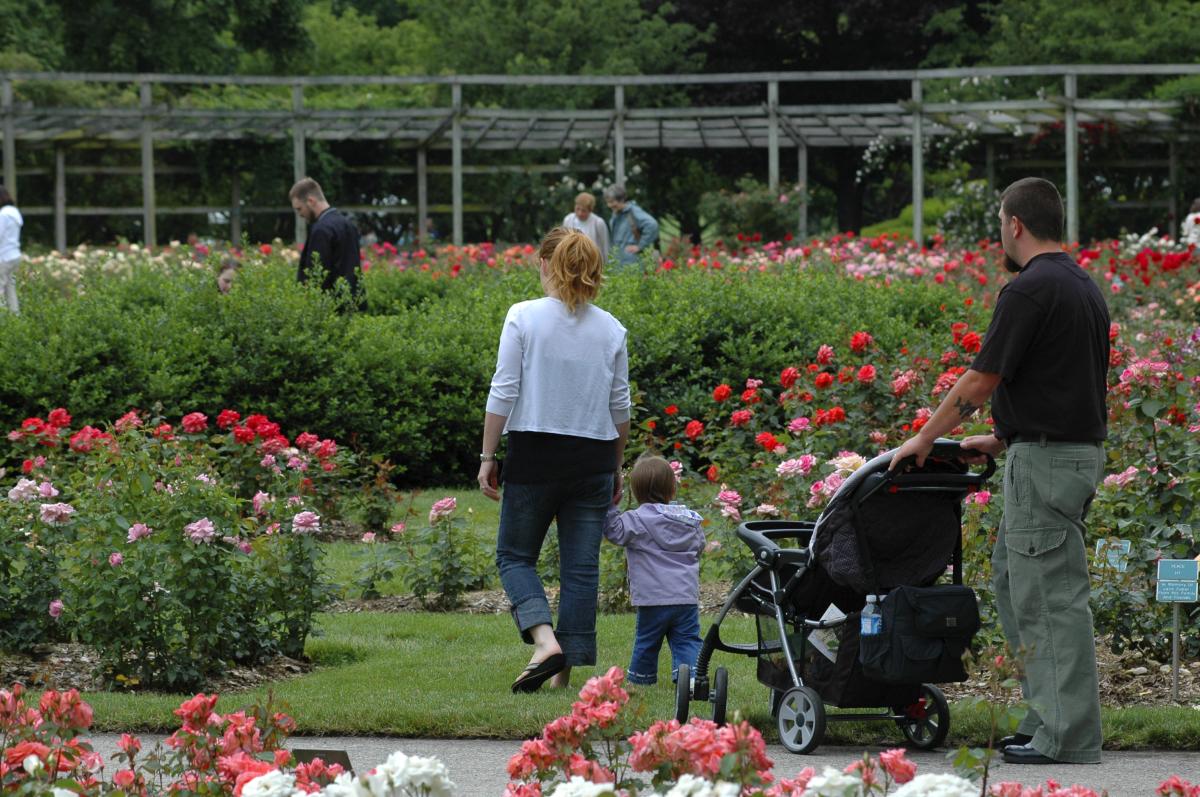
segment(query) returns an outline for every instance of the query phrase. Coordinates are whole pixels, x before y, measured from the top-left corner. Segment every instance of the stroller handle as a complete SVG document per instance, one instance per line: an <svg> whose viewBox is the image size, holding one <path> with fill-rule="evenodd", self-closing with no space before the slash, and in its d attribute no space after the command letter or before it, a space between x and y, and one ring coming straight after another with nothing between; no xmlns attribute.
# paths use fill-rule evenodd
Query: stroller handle
<svg viewBox="0 0 1200 797"><path fill-rule="evenodd" d="M839 489L838 494L854 495L863 481L869 480L873 483L857 496L859 503L865 501L880 489L890 485L906 488L928 488L942 490L952 490L978 488L993 475L996 469L994 458L990 455L975 449L963 449L958 441L946 438L938 438L933 445L928 458L965 462L967 458L985 456L985 469L980 473L945 474L905 473L903 469L915 463L915 457L910 456L901 461L896 469L890 469L891 461L898 449L889 450L875 457L848 477Z"/></svg>
<svg viewBox="0 0 1200 797"><path fill-rule="evenodd" d="M795 559L797 564L807 564L810 556L809 548L815 524L811 522L799 521L762 520L742 522L737 528L737 535L752 551L757 562L768 567L772 566L780 559ZM797 549L780 547L776 540L795 540L801 547Z"/></svg>

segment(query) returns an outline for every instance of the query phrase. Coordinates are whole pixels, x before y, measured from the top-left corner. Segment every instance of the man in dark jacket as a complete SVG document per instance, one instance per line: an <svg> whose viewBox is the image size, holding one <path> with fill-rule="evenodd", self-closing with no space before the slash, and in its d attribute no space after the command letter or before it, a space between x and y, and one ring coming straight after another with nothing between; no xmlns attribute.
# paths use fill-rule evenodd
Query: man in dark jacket
<svg viewBox="0 0 1200 797"><path fill-rule="evenodd" d="M294 211L309 224L307 240L301 255L298 271L298 281L307 282L316 274L320 276L322 290L334 291L338 279L344 280L349 289L353 306L362 307L362 298L358 284L360 261L359 235L353 223L328 203L319 184L311 178L305 177L296 183L288 194Z"/></svg>

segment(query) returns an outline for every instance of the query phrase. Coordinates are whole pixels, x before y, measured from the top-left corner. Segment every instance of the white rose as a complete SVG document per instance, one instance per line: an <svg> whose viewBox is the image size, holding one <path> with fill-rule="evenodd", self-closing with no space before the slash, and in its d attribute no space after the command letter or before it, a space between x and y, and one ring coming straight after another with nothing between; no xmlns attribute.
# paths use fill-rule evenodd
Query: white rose
<svg viewBox="0 0 1200 797"><path fill-rule="evenodd" d="M836 768L826 766L822 773L809 781L805 794L811 797L856 797L863 794L861 779L855 776L844 773ZM910 793L910 797L916 792Z"/></svg>
<svg viewBox="0 0 1200 797"><path fill-rule="evenodd" d="M689 774L683 774L673 787L663 797L738 797L740 789L738 784L723 782L713 783L705 779Z"/></svg>
<svg viewBox="0 0 1200 797"><path fill-rule="evenodd" d="M613 784L600 784L591 782L579 776L573 776L570 780L560 784L551 793L550 797L613 797L615 793Z"/></svg>
<svg viewBox="0 0 1200 797"><path fill-rule="evenodd" d="M921 774L902 786L893 793L893 797L975 797L979 792L979 787L971 782L953 774Z"/></svg>
<svg viewBox="0 0 1200 797"><path fill-rule="evenodd" d="M37 755L32 754L27 756L23 759L22 766L26 773L33 774L42 769L43 765L40 759Z"/></svg>
<svg viewBox="0 0 1200 797"><path fill-rule="evenodd" d="M295 779L293 775L276 770L272 770L251 780L244 785L242 792L242 797L291 797L295 792Z"/></svg>

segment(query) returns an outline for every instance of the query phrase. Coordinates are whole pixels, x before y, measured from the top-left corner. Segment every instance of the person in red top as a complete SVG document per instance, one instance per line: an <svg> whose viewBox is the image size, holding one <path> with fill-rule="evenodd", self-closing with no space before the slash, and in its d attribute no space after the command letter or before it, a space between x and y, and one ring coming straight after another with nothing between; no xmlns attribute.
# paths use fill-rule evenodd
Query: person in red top
<svg viewBox="0 0 1200 797"><path fill-rule="evenodd" d="M981 349L924 427L896 451L893 468L912 455L922 465L935 439L952 431L991 399L994 434L966 437L960 445L996 456L1006 452L1003 514L991 560L997 611L1010 648L1024 660L1023 694L1030 708L1014 735L1001 741L1005 762L1021 764L1100 763L1102 734L1084 519L1103 473L1110 319L1102 291L1062 248L1063 204L1055 185L1039 178L1025 178L1010 185L1002 194L999 215L1006 268L1017 275L1001 290Z"/></svg>

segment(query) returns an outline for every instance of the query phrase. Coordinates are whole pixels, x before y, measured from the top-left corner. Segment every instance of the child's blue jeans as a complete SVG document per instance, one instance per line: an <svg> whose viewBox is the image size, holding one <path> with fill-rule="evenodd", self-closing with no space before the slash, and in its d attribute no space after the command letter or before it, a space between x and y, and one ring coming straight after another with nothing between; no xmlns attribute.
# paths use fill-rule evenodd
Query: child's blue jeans
<svg viewBox="0 0 1200 797"><path fill-rule="evenodd" d="M627 681L634 684L651 685L657 683L658 659L663 639L667 639L672 655L672 681L676 680L680 664L685 664L694 669L701 646L699 608L696 604L647 606L637 607L635 641L631 661L627 675Z"/></svg>

